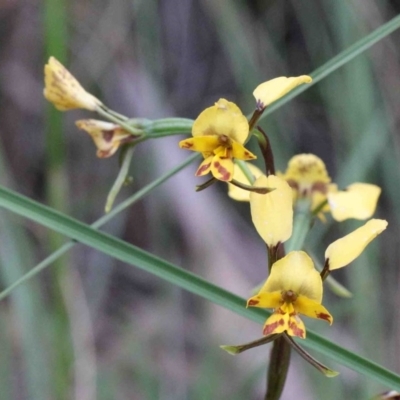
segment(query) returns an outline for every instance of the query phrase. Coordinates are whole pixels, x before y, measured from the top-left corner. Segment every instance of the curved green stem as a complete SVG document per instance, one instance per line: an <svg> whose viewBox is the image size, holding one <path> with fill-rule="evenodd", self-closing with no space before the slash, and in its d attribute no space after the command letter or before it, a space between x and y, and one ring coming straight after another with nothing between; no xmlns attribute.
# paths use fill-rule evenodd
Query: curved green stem
<svg viewBox="0 0 400 400"><path fill-rule="evenodd" d="M248 181L250 185L253 185L255 181L255 177L254 176L250 170L246 162L242 160L235 159L235 164L237 164L245 176Z"/></svg>
<svg viewBox="0 0 400 400"><path fill-rule="evenodd" d="M293 231L292 235L290 239L285 245L287 252L298 250L302 250L304 245L305 240L310 229L313 221L313 215L310 210L311 203L309 199L305 198L296 201L294 213L293 227Z"/></svg>
<svg viewBox="0 0 400 400"><path fill-rule="evenodd" d="M165 118L151 121L146 125L144 129L145 133L148 138L155 138L168 136L180 134L190 134L192 129L193 124L194 120L183 118Z"/></svg>
<svg viewBox="0 0 400 400"><path fill-rule="evenodd" d="M135 147L132 146L128 148L123 156L123 159L121 167L116 179L107 197L105 208L105 213L109 213L118 194L126 181L130 166Z"/></svg>
<svg viewBox="0 0 400 400"><path fill-rule="evenodd" d="M107 110L107 107L103 106L105 108L99 107L95 110L102 116L118 125L122 127L128 132L135 136L143 137L143 131L137 129L128 123L124 119L120 118L118 118Z"/></svg>

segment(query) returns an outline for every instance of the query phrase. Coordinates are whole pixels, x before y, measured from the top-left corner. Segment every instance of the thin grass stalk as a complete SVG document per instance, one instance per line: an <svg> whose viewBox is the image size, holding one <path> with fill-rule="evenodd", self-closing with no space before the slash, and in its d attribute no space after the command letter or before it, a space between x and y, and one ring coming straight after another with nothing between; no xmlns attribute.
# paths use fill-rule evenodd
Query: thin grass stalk
<svg viewBox="0 0 400 400"><path fill-rule="evenodd" d="M68 272L68 258L61 257L56 260L52 274L53 280L55 284L51 286L52 305L51 309L53 326L49 331L53 333L53 340L58 342L54 349L55 356L52 361L56 364L52 369L52 379L56 399L64 400L69 397L70 378L68 373L71 369L69 342L67 339L69 330L67 313L64 301L62 288L65 277ZM51 105L47 103L45 121L46 125L45 129L46 175L46 195L48 204L56 209L67 212L68 208L69 190L68 186L67 173L65 166L66 154L65 150L66 144L63 128L63 115ZM68 17L66 0L45 0L44 5L44 41L46 57L54 56L64 65L67 60L67 21ZM64 241L61 235L53 232L48 235L48 249L52 252L62 245Z"/></svg>
<svg viewBox="0 0 400 400"><path fill-rule="evenodd" d="M259 323L263 323L270 314L267 310L255 308L246 309L246 300L239 297L189 272L143 250L108 234L97 231L90 226L34 201L11 190L0 187L0 206L65 235L130 265L140 268L186 290L222 306ZM371 361L364 358L308 330L307 335L307 340L303 342L305 346L325 354L335 361L396 390L400 390L400 376Z"/></svg>

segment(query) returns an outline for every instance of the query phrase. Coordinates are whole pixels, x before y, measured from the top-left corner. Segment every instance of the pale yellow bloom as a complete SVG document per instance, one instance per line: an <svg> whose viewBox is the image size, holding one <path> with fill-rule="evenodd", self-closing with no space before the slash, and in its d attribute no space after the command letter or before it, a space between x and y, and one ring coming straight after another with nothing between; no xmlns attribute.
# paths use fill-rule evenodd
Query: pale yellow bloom
<svg viewBox="0 0 400 400"><path fill-rule="evenodd" d="M344 267L350 263L360 255L371 241L383 231L385 230L388 224L387 221L379 219L372 219L362 226L349 234L337 240L328 246L325 253L325 258L329 264L329 270L333 270Z"/></svg>
<svg viewBox="0 0 400 400"><path fill-rule="evenodd" d="M299 85L304 83L308 83L312 82L312 77L305 75L297 77L279 77L265 82L261 84L254 90L253 94L257 102L258 108L263 109L288 93Z"/></svg>
<svg viewBox="0 0 400 400"><path fill-rule="evenodd" d="M355 183L348 186L345 191L328 192L327 196L328 202L332 216L337 221L342 221L349 218L353 218L362 220L370 218L374 212L382 189L376 185L363 183Z"/></svg>
<svg viewBox="0 0 400 400"><path fill-rule="evenodd" d="M197 171L195 176L202 176L211 172L215 179L225 181L231 181L233 177L234 164L233 159L236 158L242 160L251 160L257 157L249 151L243 146L249 134L249 126L246 118L237 105L224 99L220 99L215 105L204 110L195 121L192 128L192 133L193 137L182 141L178 144L181 148L201 152L204 158Z"/></svg>
<svg viewBox="0 0 400 400"><path fill-rule="evenodd" d="M277 176L271 175L267 177L263 175L258 178L253 185L256 187L267 187L275 190L266 194L260 194L253 192L250 193L250 202L252 219L258 233L270 247L286 241L292 235L293 217L292 191L289 185L283 180Z"/></svg>
<svg viewBox="0 0 400 400"><path fill-rule="evenodd" d="M305 338L306 332L304 324L297 314L302 314L312 318L322 319L332 324L333 319L329 312L321 305L323 292L322 281L319 273L315 268L312 260L304 251L293 251L273 264L270 275L258 294L248 300L247 305L256 307L267 308L274 308L274 312L267 320L264 326L263 331L264 335L278 334L285 331L290 335Z"/></svg>
<svg viewBox="0 0 400 400"><path fill-rule="evenodd" d="M45 66L45 84L44 95L47 100L54 104L54 105L58 110L63 111L80 108L94 111L102 104L101 101L83 89L83 88L70 72L56 59L54 57L50 57L48 62Z"/></svg>
<svg viewBox="0 0 400 400"><path fill-rule="evenodd" d="M342 221L346 219L352 218L361 220L370 218L374 214L381 190L378 186L364 183L355 183L347 187L346 190L338 191L336 184L331 183L331 179L327 172L325 165L320 158L312 154L300 154L291 158L285 173L278 176L286 180L293 189L294 201L301 198L309 198L311 202L311 210L314 210L326 201L327 203L320 211L320 217L325 212L331 211L333 218L338 221Z"/></svg>
<svg viewBox="0 0 400 400"><path fill-rule="evenodd" d="M118 149L121 144L128 143L134 140L134 136L127 132L117 124L112 123L99 120L89 119L81 120L76 121L76 126L90 134L97 148L97 156L100 158L106 158L112 156Z"/></svg>
<svg viewBox="0 0 400 400"><path fill-rule="evenodd" d="M274 312L266 321L263 331L264 335L278 334L286 331L290 335L305 338L305 326L298 316L299 313L314 318L323 319L332 324L332 315L321 305L322 299L322 281L320 273L316 270L310 257L304 251L293 251L273 264L270 275L258 294L248 300L247 305L264 308L274 308ZM359 256L369 243L387 227L387 222L383 220L373 219L360 228L329 245L325 253L325 264L328 268L328 272L346 266ZM272 227L272 232L276 229Z"/></svg>

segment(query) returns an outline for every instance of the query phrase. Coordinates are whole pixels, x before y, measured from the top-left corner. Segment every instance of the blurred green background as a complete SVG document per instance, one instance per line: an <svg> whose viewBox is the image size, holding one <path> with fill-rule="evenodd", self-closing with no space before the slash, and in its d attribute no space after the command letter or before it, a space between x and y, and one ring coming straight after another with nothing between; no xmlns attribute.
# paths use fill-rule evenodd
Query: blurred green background
<svg viewBox="0 0 400 400"><path fill-rule="evenodd" d="M306 75L400 12L399 2L383 0L196 0L112 0L72 0L18 1L0 1L0 177L2 184L90 224L102 215L106 197L118 172L118 157L98 160L90 137L75 127L75 119L97 117L81 110L62 114L43 100L43 67L50 54L60 59L89 91L101 98L111 108L130 117L157 118L175 116L194 118L222 96L237 103L246 114L254 110L253 90L258 83L279 76ZM220 350L218 345L245 343L261 336L261 327L139 270L135 270L84 246L76 246L70 253L0 303L0 399L58 400L159 399L259 399L263 395L268 346L233 357ZM400 32L394 33L262 121L272 143L278 168L282 170L292 155L308 151L323 158L334 181L342 188L355 181L375 183L384 189L376 215L389 221L389 227L352 266L334 275L355 294L351 299L341 299L326 290L324 303L336 319L333 327L307 319L307 326L345 347L400 373L400 278L399 274L400 172L399 166ZM109 223L105 230L196 273L245 298L266 274L265 248L250 222L248 205L235 203L227 197L222 183L197 194L193 188L202 181L194 177L194 164ZM67 240L42 227L0 210L0 283L3 290ZM335 379L325 379L294 354L283 399L364 399L388 389L316 354L317 358L342 373ZM134 181L118 196L121 201L190 155L177 147L178 137L149 141L137 147L131 171ZM321 261L327 244L362 223L358 221L332 224L329 216L327 224L317 223L311 234L308 246Z"/></svg>

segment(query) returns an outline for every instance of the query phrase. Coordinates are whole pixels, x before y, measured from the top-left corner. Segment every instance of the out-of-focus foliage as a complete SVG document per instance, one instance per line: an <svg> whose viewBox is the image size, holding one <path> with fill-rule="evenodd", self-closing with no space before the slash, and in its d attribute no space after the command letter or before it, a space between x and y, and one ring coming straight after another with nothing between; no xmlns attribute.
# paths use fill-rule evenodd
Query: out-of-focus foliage
<svg viewBox="0 0 400 400"><path fill-rule="evenodd" d="M118 112L134 117L157 118L167 116L194 117L222 97L236 102L245 113L254 107L252 92L256 85L273 77L307 75L341 51L400 12L397 2L387 0L221 1L113 1L96 0L61 3L45 25L43 2L29 1L0 2L0 83L1 183L35 199L59 208L88 223L102 216L106 196L118 171L118 159L97 160L90 137L75 127L75 120L92 117L88 112L78 111L59 116L61 123L49 125L49 107L42 94L44 55L56 48L66 59L62 60L85 87ZM265 384L265 363L269 347L232 358L219 349L218 344L246 342L260 335L262 328L140 271L132 269L83 246L76 246L68 259L18 289L0 305L2 355L0 362L1 399L151 399L260 398ZM330 312L335 316L335 324L329 329L317 324L315 329L342 344L400 373L399 251L400 193L399 158L400 51L398 47L400 32L396 32L261 122L271 139L278 167L282 170L291 156L301 152L314 153L323 158L334 181L342 188L355 181L374 183L382 187L382 195L376 215L391 222L383 240L370 246L366 255L336 277L354 293L353 299L339 299L327 293ZM194 186L203 180L194 177L194 168L182 172L108 225L107 231L182 266L246 298L266 271L264 246L251 225L248 206L230 201L223 184L195 194ZM54 238L41 228L2 211L0 218L0 278L3 289L45 257L54 247ZM288 400L301 391L304 399L366 398L387 389L339 367L341 375L333 380L323 379L294 356L283 398ZM122 191L122 197L131 194L188 156L178 148L178 137L146 142L135 151L132 171L133 183ZM329 221L313 228L311 249L321 261L327 244L360 224L346 221L332 232ZM45 136L45 126L53 128Z"/></svg>

